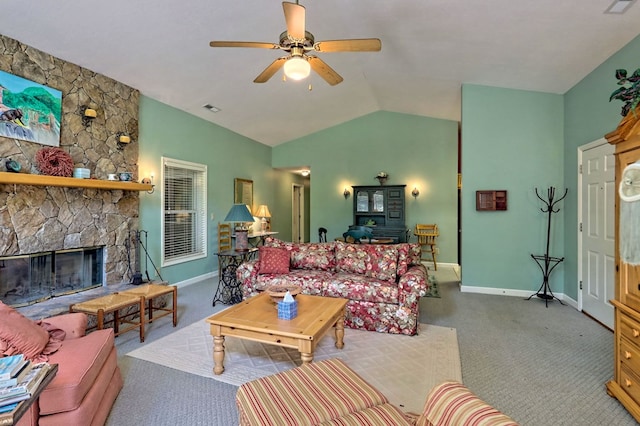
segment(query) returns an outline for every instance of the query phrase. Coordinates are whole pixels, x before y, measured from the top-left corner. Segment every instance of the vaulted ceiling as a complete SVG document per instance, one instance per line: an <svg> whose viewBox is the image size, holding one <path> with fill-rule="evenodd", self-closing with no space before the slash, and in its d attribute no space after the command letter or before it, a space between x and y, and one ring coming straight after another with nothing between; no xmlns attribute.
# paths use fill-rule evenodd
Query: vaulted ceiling
<svg viewBox="0 0 640 426"><path fill-rule="evenodd" d="M188 0L124 0L67 2L44 0L20 1L6 0L0 14L0 33L6 36L139 89L145 95L212 122L267 145L274 146L378 110L384 110L459 121L461 84L467 83L562 94L640 33L640 6L634 4L623 14L604 14L612 0L539 0L526 2L510 0L310 0L299 3L306 7L306 28L319 40L377 37L383 42L381 52L321 53L317 54L345 79L342 83L332 87L316 75L302 82L282 81L281 72L264 84L253 83L254 78L283 52L272 49L209 48L210 40L232 40L276 43L285 26L281 0ZM203 108L206 103L221 109L215 114ZM617 87L612 74L612 91Z"/></svg>

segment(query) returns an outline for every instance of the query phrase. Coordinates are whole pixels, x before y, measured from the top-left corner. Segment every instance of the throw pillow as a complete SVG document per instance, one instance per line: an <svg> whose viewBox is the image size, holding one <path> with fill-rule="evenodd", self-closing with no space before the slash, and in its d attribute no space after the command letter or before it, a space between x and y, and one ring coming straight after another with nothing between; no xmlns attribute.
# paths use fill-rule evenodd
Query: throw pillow
<svg viewBox="0 0 640 426"><path fill-rule="evenodd" d="M398 250L395 245L382 245L368 244L364 246L369 256L367 262L365 275L383 281L388 281L392 282L396 280L396 275L398 267Z"/></svg>
<svg viewBox="0 0 640 426"><path fill-rule="evenodd" d="M367 264L369 261L369 255L364 244L351 244L338 241L335 244L336 272L340 272L360 274L364 274L367 269Z"/></svg>
<svg viewBox="0 0 640 426"><path fill-rule="evenodd" d="M49 335L47 331L6 304L0 302L0 339L5 340L6 348L3 355L9 355L15 353L23 353L26 359L36 360L47 344L49 340Z"/></svg>
<svg viewBox="0 0 640 426"><path fill-rule="evenodd" d="M333 271L335 266L335 261L334 242L328 243L307 243L295 244L291 253L291 267L295 269L317 270L328 271Z"/></svg>
<svg viewBox="0 0 640 426"><path fill-rule="evenodd" d="M269 247L260 246L259 249L259 259L260 265L258 273L261 274L285 274L289 273L290 254L288 250L283 248Z"/></svg>
<svg viewBox="0 0 640 426"><path fill-rule="evenodd" d="M395 245L398 251L398 259L397 274L399 277L403 275L407 272L409 266L410 258L410 245L405 243L401 243Z"/></svg>
<svg viewBox="0 0 640 426"><path fill-rule="evenodd" d="M421 263L421 246L417 243L409 243L409 265L420 265Z"/></svg>
<svg viewBox="0 0 640 426"><path fill-rule="evenodd" d="M294 243L290 242L286 242L271 236L265 238L264 245L265 247L269 247L284 248L290 251L293 249Z"/></svg>

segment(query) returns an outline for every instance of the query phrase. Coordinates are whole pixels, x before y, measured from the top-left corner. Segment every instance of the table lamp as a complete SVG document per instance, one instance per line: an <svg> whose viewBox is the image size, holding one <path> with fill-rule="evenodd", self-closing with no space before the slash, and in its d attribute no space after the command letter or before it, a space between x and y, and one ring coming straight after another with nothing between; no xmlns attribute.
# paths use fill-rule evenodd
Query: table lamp
<svg viewBox="0 0 640 426"><path fill-rule="evenodd" d="M267 218L270 218L271 216L270 212L267 205L260 205L256 211L255 216L261 218L261 231L263 232L267 230Z"/></svg>
<svg viewBox="0 0 640 426"><path fill-rule="evenodd" d="M234 204L225 218L224 222L231 222L240 223L240 225L235 227L235 239L236 245L235 249L238 251L244 251L248 250L248 231L244 223L250 222L254 222L254 219L247 205L243 204Z"/></svg>

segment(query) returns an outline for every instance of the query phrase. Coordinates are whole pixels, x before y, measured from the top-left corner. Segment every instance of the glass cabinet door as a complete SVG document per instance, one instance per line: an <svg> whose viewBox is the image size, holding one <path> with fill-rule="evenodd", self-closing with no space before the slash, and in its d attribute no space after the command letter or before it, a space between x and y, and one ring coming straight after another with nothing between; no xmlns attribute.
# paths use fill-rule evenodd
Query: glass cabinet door
<svg viewBox="0 0 640 426"><path fill-rule="evenodd" d="M384 195L383 191L375 191L372 196L373 200L373 206L372 211L375 212L384 212Z"/></svg>
<svg viewBox="0 0 640 426"><path fill-rule="evenodd" d="M358 191L356 197L357 202L356 207L356 211L359 212L368 212L369 210L369 195L367 191Z"/></svg>

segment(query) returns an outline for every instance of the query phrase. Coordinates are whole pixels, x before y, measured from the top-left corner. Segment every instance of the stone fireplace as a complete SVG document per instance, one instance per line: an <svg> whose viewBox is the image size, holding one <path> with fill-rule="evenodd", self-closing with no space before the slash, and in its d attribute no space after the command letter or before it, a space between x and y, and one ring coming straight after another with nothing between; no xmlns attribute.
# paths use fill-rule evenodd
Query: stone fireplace
<svg viewBox="0 0 640 426"><path fill-rule="evenodd" d="M37 254L0 257L0 299L6 304L17 307L25 306L54 297L74 293L104 285L104 275L103 246L38 253Z"/></svg>
<svg viewBox="0 0 640 426"><path fill-rule="evenodd" d="M54 260L43 260L44 252L58 260L60 253L81 253L80 258L95 248L100 248L102 260L86 277L85 263L72 261L62 269L74 267L88 286L120 284L130 281L137 254L132 249L132 236L138 228L139 191L10 184L0 184L0 256L26 264L54 262ZM61 147L71 155L75 166L90 169L91 178L106 179L109 173L132 172L134 181L138 181L138 91L119 82L25 45L16 40L0 35L0 69L62 91ZM17 139L0 137L0 172L6 172L5 161L11 159L18 162L25 173L39 173L35 165L35 155L44 145ZM5 274L0 268L0 300L5 300L4 293L11 294L24 290L22 285L14 282L16 274ZM85 106L97 110L97 117L89 123L83 123L81 112ZM125 133L131 137L131 144L118 145L118 133ZM40 291L35 291L31 280L29 292L40 295ZM51 287L51 282L43 280L43 287ZM58 283L55 274L52 279L55 287ZM67 284L63 282L61 286L66 290Z"/></svg>

